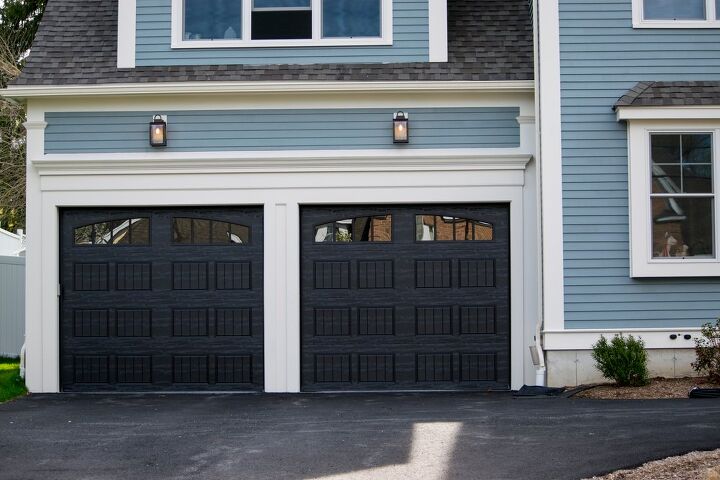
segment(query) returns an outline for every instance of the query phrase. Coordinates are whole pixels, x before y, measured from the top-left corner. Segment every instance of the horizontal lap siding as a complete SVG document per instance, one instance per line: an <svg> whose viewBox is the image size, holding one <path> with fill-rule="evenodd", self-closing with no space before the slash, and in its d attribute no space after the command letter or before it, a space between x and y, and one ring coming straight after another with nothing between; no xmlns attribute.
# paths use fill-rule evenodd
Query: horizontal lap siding
<svg viewBox="0 0 720 480"><path fill-rule="evenodd" d="M619 97L639 81L720 80L720 31L713 29L703 30L631 29L631 0L603 0L596 2L581 0L560 0L563 145L563 204L564 218L565 328L630 328L693 327L720 316L720 279L629 279L629 252L628 169L626 125L616 121L612 106Z"/></svg>
<svg viewBox="0 0 720 480"><path fill-rule="evenodd" d="M354 149L392 148L392 111L383 109L328 110L313 110L181 111L168 113L168 151L216 151ZM427 108L410 110L410 143L395 148L510 148L519 146L518 107L500 108ZM46 113L45 152L54 153L146 152L151 150L148 139L148 125L154 112L135 112L67 113Z"/></svg>
<svg viewBox="0 0 720 480"><path fill-rule="evenodd" d="M229 64L263 65L272 64L370 63L423 62L429 61L429 35L428 0L393 0L393 46L337 47L255 48L171 49L171 0L137 0L136 65L143 66Z"/></svg>

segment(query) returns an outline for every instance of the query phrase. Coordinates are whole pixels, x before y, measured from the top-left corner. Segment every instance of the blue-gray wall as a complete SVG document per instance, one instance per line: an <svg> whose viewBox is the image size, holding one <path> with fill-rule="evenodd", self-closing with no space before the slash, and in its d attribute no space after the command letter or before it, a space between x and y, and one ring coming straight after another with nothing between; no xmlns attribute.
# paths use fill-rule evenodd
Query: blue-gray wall
<svg viewBox="0 0 720 480"><path fill-rule="evenodd" d="M245 64L250 65L279 64L366 63L429 62L429 39L428 0L393 0L393 46L337 47L249 48L181 49L171 49L171 0L137 0L136 65L142 66L195 65L220 64Z"/></svg>
<svg viewBox="0 0 720 480"><path fill-rule="evenodd" d="M560 0L563 145L563 174L565 286L565 319L567 328L588 328L697 326L720 316L720 279L630 279L629 272L628 166L626 124L616 122L612 106L619 97L639 81L704 80L720 80L720 29L632 29L631 0Z"/></svg>
<svg viewBox="0 0 720 480"><path fill-rule="evenodd" d="M168 151L213 151L349 149L393 148L392 135L393 111L388 109L360 109L338 110L315 109L308 110L185 111L161 112L168 115ZM406 145L395 145L394 148L510 148L519 146L518 107L499 108L421 108L408 110L410 121L410 143ZM152 119L154 112L46 113L45 152L52 153L143 152L152 150L148 140L148 124Z"/></svg>

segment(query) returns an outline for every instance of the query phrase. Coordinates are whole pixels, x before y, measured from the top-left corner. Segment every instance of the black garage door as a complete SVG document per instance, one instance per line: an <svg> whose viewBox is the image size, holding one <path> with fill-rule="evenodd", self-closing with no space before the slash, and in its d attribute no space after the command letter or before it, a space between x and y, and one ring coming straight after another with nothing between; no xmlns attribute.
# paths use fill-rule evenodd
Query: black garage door
<svg viewBox="0 0 720 480"><path fill-rule="evenodd" d="M263 221L261 208L113 209L65 209L61 214L61 384L64 391L263 390Z"/></svg>
<svg viewBox="0 0 720 480"><path fill-rule="evenodd" d="M422 206L362 207L306 207L302 209L302 385L304 390L341 390L508 389L510 381L509 248L509 208L505 205Z"/></svg>

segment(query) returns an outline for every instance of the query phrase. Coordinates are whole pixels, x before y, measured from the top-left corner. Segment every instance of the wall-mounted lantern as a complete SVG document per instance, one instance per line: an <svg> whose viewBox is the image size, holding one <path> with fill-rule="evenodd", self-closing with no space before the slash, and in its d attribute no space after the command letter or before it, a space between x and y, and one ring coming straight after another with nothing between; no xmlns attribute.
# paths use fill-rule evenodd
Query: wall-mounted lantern
<svg viewBox="0 0 720 480"><path fill-rule="evenodd" d="M149 136L150 146L155 147L162 147L167 146L167 123L161 115L155 115L152 122L149 125Z"/></svg>
<svg viewBox="0 0 720 480"><path fill-rule="evenodd" d="M394 114L393 123L393 143L409 143L409 121L408 116L404 111L399 111Z"/></svg>

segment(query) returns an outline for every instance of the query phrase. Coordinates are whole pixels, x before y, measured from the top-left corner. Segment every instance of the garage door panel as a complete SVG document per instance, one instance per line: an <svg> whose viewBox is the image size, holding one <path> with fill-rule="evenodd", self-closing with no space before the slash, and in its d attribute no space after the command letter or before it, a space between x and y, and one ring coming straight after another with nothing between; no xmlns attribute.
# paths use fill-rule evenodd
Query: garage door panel
<svg viewBox="0 0 720 480"><path fill-rule="evenodd" d="M302 209L302 385L305 390L509 388L509 238L507 206L444 206L339 207L308 207ZM369 241L367 217L380 214L383 219L374 226L391 229L374 237L385 241ZM449 238L453 241L424 241L429 232L437 238ZM431 221L421 215L431 215Z"/></svg>
<svg viewBox="0 0 720 480"><path fill-rule="evenodd" d="M62 388L67 391L236 390L261 390L263 381L262 209L250 208L137 209L71 209L62 212L62 316L61 320ZM175 235L178 218L199 219L197 233L191 219L188 239ZM242 225L245 230L240 231L233 225Z"/></svg>

